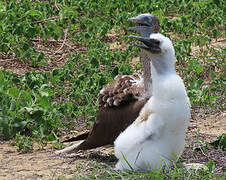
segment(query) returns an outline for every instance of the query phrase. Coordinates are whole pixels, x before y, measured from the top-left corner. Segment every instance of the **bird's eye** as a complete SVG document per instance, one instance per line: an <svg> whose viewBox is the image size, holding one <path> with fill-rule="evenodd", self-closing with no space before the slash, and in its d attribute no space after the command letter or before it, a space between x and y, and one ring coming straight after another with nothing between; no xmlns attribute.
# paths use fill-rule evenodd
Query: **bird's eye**
<svg viewBox="0 0 226 180"><path fill-rule="evenodd" d="M151 23L152 23L152 18L148 18L148 22Z"/></svg>
<svg viewBox="0 0 226 180"><path fill-rule="evenodd" d="M150 24L148 25L152 24L152 18L148 17L144 17L144 21L148 24Z"/></svg>

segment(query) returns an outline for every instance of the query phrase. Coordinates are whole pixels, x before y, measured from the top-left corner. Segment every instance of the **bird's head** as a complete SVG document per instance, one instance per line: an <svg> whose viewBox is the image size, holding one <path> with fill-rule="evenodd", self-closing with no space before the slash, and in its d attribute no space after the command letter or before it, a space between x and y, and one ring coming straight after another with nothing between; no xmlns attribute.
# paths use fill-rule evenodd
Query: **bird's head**
<svg viewBox="0 0 226 180"><path fill-rule="evenodd" d="M128 21L134 22L138 24L138 26L130 27L129 30L132 30L137 31L141 33L141 36L145 37L149 37L151 33L158 33L160 28L159 19L155 16L151 14L145 13L147 14L142 14L135 17L129 18Z"/></svg>
<svg viewBox="0 0 226 180"><path fill-rule="evenodd" d="M132 35L128 36L136 39L142 42L144 44L132 44L135 46L145 50L153 56L162 55L167 54L167 55L171 54L174 55L174 49L172 43L172 41L167 37L159 33L154 33L149 36L151 37L145 37Z"/></svg>
<svg viewBox="0 0 226 180"><path fill-rule="evenodd" d="M142 44L132 44L135 46L145 50L145 52L152 58L150 58L153 62L155 64L159 67L155 67L158 68L167 70L168 69L173 65L174 65L175 58L175 54L173 45L171 40L163 35L159 33L154 33L147 37L137 36L131 35L130 37L134 38L137 40L142 42Z"/></svg>

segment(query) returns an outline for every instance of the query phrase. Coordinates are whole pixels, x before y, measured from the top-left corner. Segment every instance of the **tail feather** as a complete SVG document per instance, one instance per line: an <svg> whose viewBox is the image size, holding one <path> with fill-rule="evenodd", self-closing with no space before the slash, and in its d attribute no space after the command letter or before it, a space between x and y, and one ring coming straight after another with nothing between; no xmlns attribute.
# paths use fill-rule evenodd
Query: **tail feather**
<svg viewBox="0 0 226 180"><path fill-rule="evenodd" d="M73 137L69 139L62 141L62 143L69 142L78 141L87 139L87 138L89 134L89 132L87 132L82 134L81 134L75 137Z"/></svg>
<svg viewBox="0 0 226 180"><path fill-rule="evenodd" d="M75 152L79 150L77 149L82 142L80 142L78 143L73 145L65 148L61 150L55 151L55 154L59 154L70 153L74 151Z"/></svg>

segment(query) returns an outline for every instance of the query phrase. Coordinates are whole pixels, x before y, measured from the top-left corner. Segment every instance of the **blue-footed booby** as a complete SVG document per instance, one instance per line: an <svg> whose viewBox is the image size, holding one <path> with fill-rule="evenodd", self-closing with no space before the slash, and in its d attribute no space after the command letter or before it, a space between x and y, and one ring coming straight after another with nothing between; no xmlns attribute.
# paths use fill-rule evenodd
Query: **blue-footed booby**
<svg viewBox="0 0 226 180"><path fill-rule="evenodd" d="M110 144L113 144L114 141L122 131L123 131L137 118L141 109L151 95L150 60L148 56L142 50L141 55L141 59L143 66L143 77L138 77L134 75L122 75L116 77L114 81L108 84L100 91L98 101L99 99L99 111L97 115L96 120L93 125L90 131L79 135L62 142L67 142L84 140L80 143L56 152L57 153L67 153L73 151L90 149ZM138 24L138 26L130 27L130 30L134 30L140 32L142 37L149 37L149 34L159 32L159 21L157 17L151 14L142 14L136 17L127 19Z"/></svg>
<svg viewBox="0 0 226 180"><path fill-rule="evenodd" d="M137 119L118 136L114 143L115 155L118 159L115 169L126 170L147 171L164 167L169 168L175 160L178 155L179 157L184 148L186 132L190 118L190 104L183 81L176 73L174 64L175 58L175 54L173 45L170 39L159 33L154 33L149 36L151 37L130 36L142 42L142 45L134 45L144 50L146 54L151 58L151 63L152 95L141 110Z"/></svg>

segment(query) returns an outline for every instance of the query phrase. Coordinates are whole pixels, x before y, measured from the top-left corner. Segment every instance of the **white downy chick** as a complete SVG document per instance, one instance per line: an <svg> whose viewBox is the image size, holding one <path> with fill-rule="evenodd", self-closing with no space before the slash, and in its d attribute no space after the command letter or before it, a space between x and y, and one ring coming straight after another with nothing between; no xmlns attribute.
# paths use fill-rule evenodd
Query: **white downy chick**
<svg viewBox="0 0 226 180"><path fill-rule="evenodd" d="M145 105L141 111L137 119L123 132L117 138L114 143L115 152L115 156L119 159L116 165L116 169L125 170L129 170L148 171L152 169L158 169L164 167L169 168L176 159L176 157L180 156L184 149L186 133L190 118L190 105L183 81L176 73L174 65L175 59L175 52L171 40L159 33L151 34L149 38L147 38L136 36L131 36L144 43L144 45L134 45L146 50L145 51L151 60L152 96Z"/></svg>

